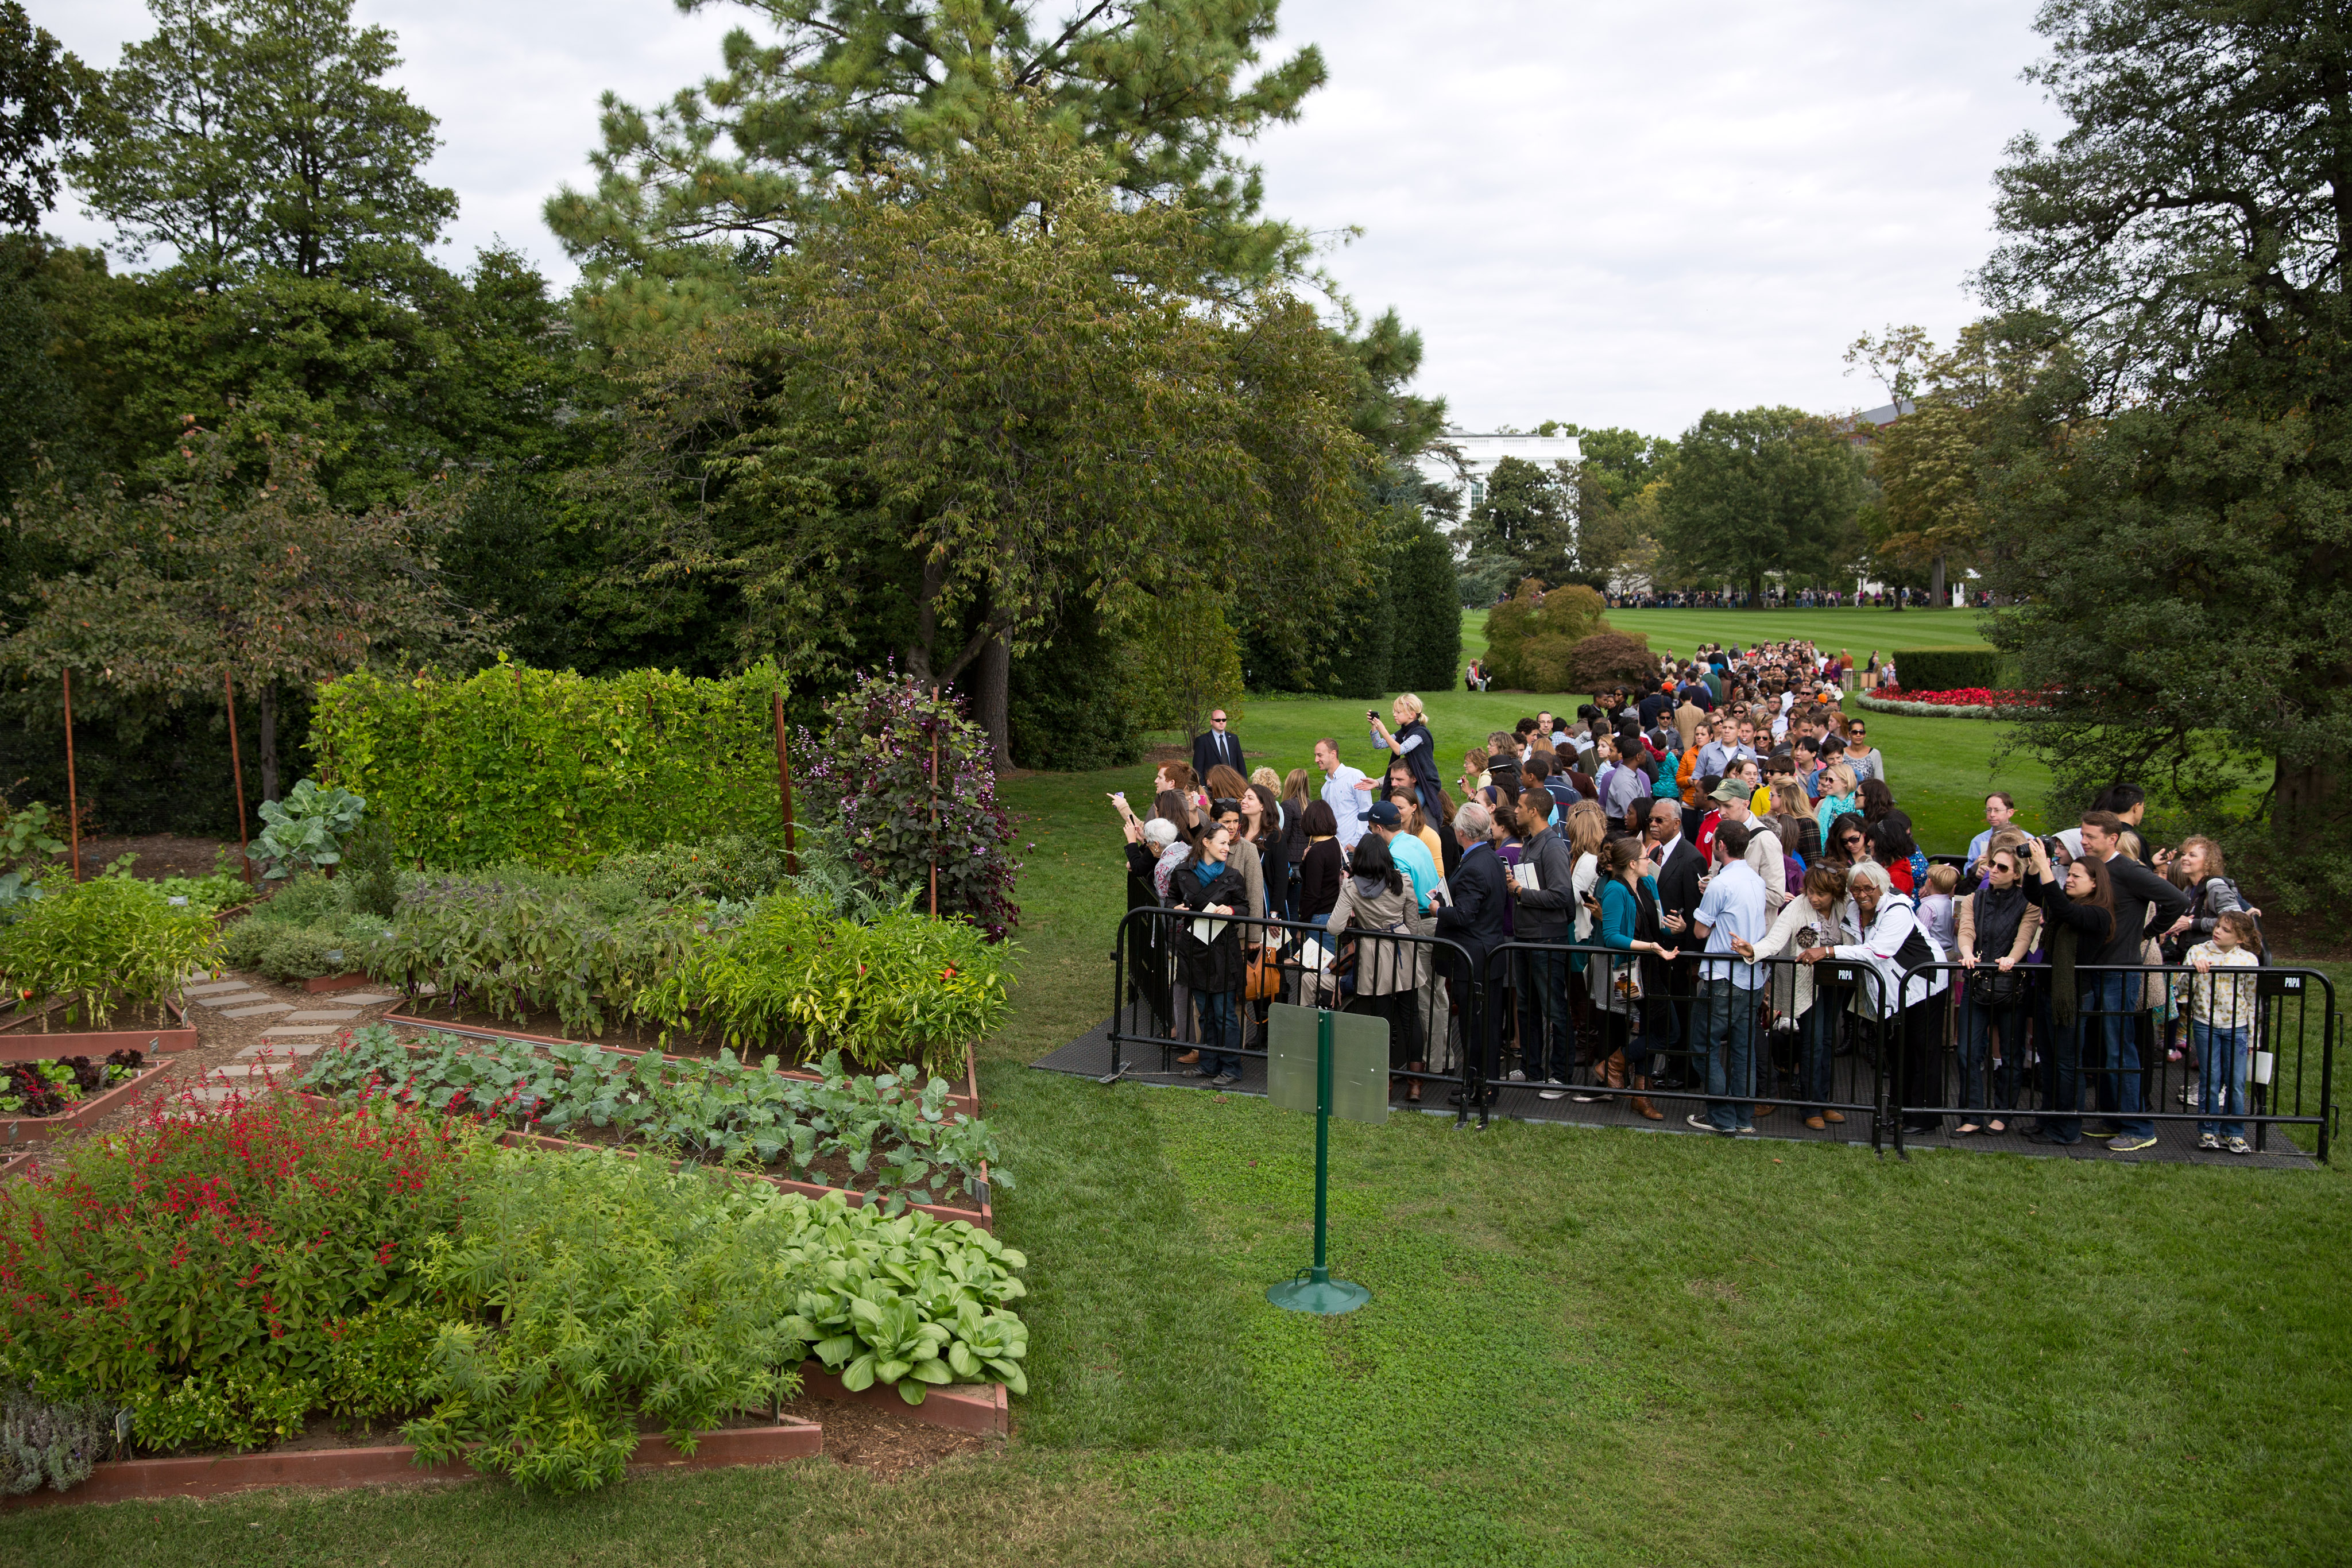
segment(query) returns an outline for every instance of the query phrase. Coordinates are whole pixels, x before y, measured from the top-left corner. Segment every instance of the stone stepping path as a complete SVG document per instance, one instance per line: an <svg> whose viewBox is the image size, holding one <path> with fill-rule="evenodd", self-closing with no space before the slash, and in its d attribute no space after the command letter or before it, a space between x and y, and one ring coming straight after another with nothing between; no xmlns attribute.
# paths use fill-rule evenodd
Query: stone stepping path
<svg viewBox="0 0 2352 1568"><path fill-rule="evenodd" d="M251 988L250 983L243 980L226 980L186 988L184 995L190 998L197 998L243 990Z"/></svg>
<svg viewBox="0 0 2352 1568"><path fill-rule="evenodd" d="M357 1010L334 1010L314 1009L290 1011L285 1020L289 1023L311 1024L332 1024L347 1022L361 1016Z"/></svg>
<svg viewBox="0 0 2352 1568"><path fill-rule="evenodd" d="M267 993L247 986L238 986L230 994L192 998L201 1006L215 1009L225 1009L238 1005L272 999Z"/></svg>
<svg viewBox="0 0 2352 1568"><path fill-rule="evenodd" d="M335 995L335 1004L361 1008L403 999L395 994L359 992Z"/></svg>
<svg viewBox="0 0 2352 1568"><path fill-rule="evenodd" d="M341 1026L329 1024L301 1024L278 1023L267 1027L262 1037L265 1042L272 1040L307 1040L322 1043L341 1031Z"/></svg>
<svg viewBox="0 0 2352 1568"><path fill-rule="evenodd" d="M290 1064L300 1058L313 1054L328 1043L325 1040L304 1041L300 1040L280 1041L273 1040L241 1049L236 1054L237 1060L278 1061Z"/></svg>
<svg viewBox="0 0 2352 1568"><path fill-rule="evenodd" d="M226 1009L221 1016L239 1019L293 1011L292 1004L263 1000L259 1005L243 1006Z"/></svg>

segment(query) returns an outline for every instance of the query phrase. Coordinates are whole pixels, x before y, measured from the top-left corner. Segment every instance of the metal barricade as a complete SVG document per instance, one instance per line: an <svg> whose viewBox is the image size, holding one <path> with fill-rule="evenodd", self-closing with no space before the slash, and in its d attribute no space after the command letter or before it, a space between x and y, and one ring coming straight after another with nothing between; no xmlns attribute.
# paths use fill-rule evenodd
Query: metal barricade
<svg viewBox="0 0 2352 1568"><path fill-rule="evenodd" d="M2077 966L2071 1021L2044 965L2014 965L2014 984L2002 986L1996 965L1938 962L1906 970L1933 988L1933 1031L1895 1064L1892 1094L1899 1149L1907 1120L2033 1116L2063 1143L2081 1135L2081 1123L2100 1116L2125 1123L2196 1123L2252 1130L2252 1148L2266 1152L2273 1126L2315 1127L2316 1157L2329 1161L2334 1124L2333 1053L2340 1024L2329 977L2315 969L2266 966L2215 969L2206 977L2186 965Z"/></svg>
<svg viewBox="0 0 2352 1568"><path fill-rule="evenodd" d="M1519 1092L1704 1107L1702 1118L1739 1128L1755 1116L1817 1114L1867 1126L1874 1149L1883 1147L1888 1103L1882 1028L1884 977L1869 964L1829 957L1810 965L1790 955L1746 962L1730 956L1684 953L1670 961L1591 944L1514 941L1490 955L1484 988L1497 1028L1465 1070L1465 1087L1485 1122L1501 1097Z"/></svg>
<svg viewBox="0 0 2352 1568"><path fill-rule="evenodd" d="M1117 985L1103 1082L1138 1071L1131 1053L1156 1052L1158 1074L1185 1071L1213 1078L1220 1068L1239 1067L1238 1087L1263 1089L1267 1005L1279 1001L1378 1016L1391 1025L1392 1087L1404 1104L1423 1103L1433 1090L1466 1116L1461 1091L1465 1040L1475 1037L1481 1002L1480 968L1462 944L1433 935L1434 918L1419 916L1400 930L1330 932L1320 924L1237 916L1207 918L1182 908L1131 908L1119 925L1115 953ZM1222 943L1231 957L1217 956Z"/></svg>

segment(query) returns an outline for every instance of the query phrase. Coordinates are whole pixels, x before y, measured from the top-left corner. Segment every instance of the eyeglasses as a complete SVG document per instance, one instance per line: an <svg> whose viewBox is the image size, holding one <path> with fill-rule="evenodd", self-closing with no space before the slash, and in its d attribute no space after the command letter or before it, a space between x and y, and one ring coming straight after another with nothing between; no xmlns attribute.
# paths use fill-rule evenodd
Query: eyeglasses
<svg viewBox="0 0 2352 1568"><path fill-rule="evenodd" d="M1843 838L1842 842L1848 846L1857 846L1862 844L1865 841L1861 835L1849 833Z"/></svg>
<svg viewBox="0 0 2352 1568"><path fill-rule="evenodd" d="M1212 720L1213 724L1223 725L1227 722L1226 716L1223 715L1214 715Z"/></svg>

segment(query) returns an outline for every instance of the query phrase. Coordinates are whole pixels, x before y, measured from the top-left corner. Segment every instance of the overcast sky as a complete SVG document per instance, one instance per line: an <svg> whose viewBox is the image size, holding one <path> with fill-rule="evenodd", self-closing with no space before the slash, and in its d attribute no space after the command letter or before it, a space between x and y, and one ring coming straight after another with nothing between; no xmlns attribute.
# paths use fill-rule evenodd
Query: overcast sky
<svg viewBox="0 0 2352 1568"><path fill-rule="evenodd" d="M1326 263L1368 316L1393 305L1426 339L1423 390L1446 396L1456 423L1473 431L1558 419L1675 434L1707 408L1784 402L1822 412L1879 403L1885 394L1841 363L1842 349L1862 330L1916 321L1942 341L1972 313L1962 284L1990 246L1990 175L2010 136L2056 122L2018 72L2039 55L2032 0L1942 0L1929 6L1848 0L1649 0L1644 4L1519 0L1285 0L1283 51L1313 41L1327 54L1331 84L1308 100L1302 120L1261 140L1270 211L1320 233L1363 230ZM359 0L358 16L398 33L409 94L441 118L445 144L431 171L463 201L449 263L499 236L567 282L571 270L538 216L541 200L564 182L586 184L600 90L649 102L716 68L718 38L747 14L727 5L686 17L666 0ZM151 27L139 0L29 0L33 16L95 66ZM108 237L68 203L51 227L79 240Z"/></svg>

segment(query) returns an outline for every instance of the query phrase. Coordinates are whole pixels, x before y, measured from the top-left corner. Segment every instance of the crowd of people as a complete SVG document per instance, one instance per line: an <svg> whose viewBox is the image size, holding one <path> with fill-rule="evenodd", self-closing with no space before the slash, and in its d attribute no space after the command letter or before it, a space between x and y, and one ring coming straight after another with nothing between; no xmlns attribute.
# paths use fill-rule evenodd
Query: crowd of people
<svg viewBox="0 0 2352 1568"><path fill-rule="evenodd" d="M1652 1121L1668 1096L1698 1103L1691 1125L1734 1137L1781 1110L1821 1130L1868 1103L1883 1051L1909 1135L2013 1136L2061 1146L2100 1136L2119 1154L2150 1146L2153 1087L2178 1061L2203 1147L2242 1153L2258 1009L2251 968L2263 959L2262 928L2207 838L2152 851L2140 833L2145 795L2118 783L2066 831L2041 838L2017 825L2014 797L1994 790L1966 853L1931 861L1916 841L1867 719L1840 704L1851 660L1799 642L1664 655L1657 681L1603 693L1569 716L1540 711L1481 738L1446 779L1421 700L1409 693L1365 716L1370 773L1345 762L1337 737L1316 742L1313 770L1250 772L1220 709L1188 764L1160 765L1148 813L1115 798L1129 843L1129 907L1182 911L1129 948L1132 980L1194 1071L1232 1084L1270 1001L1320 1001L1387 1019L1396 1092L1409 1102L1461 1082L1460 1052L1473 1052L1480 1096L1519 1083L1546 1099L1621 1099Z"/></svg>

